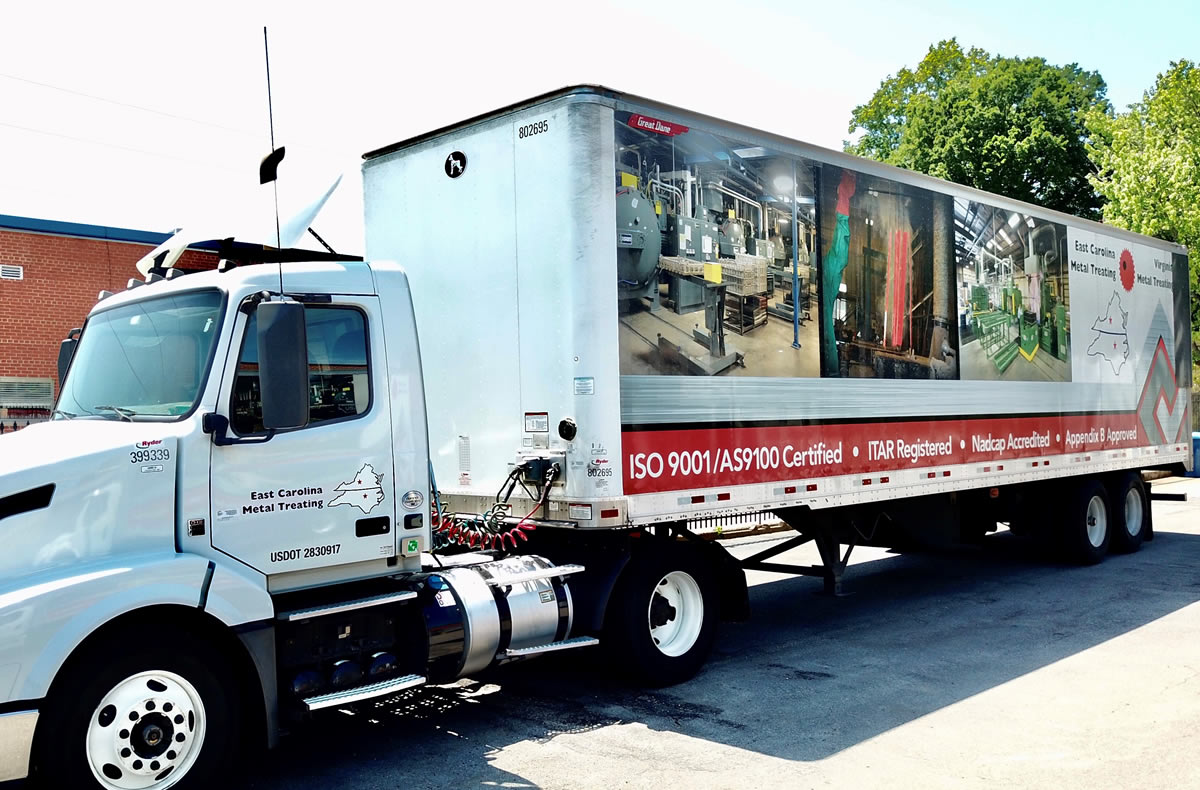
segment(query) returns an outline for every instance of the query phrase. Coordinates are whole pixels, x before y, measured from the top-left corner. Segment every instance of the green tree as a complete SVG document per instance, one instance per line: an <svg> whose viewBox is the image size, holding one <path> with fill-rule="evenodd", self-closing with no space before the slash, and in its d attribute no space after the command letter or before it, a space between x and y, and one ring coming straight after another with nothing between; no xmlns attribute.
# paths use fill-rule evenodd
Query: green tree
<svg viewBox="0 0 1200 790"><path fill-rule="evenodd" d="M1101 200L1087 178L1091 168L1086 143L1085 119L1094 108L1107 111L1106 85L1098 73L1084 70L1074 64L1054 67L1041 58L1012 58L992 56L977 47L964 51L953 38L933 45L915 70L904 69L883 81L869 102L854 109L849 127L851 133L862 130L861 138L844 146L849 152L1084 217L1100 218Z"/></svg>
<svg viewBox="0 0 1200 790"><path fill-rule="evenodd" d="M850 126L850 133L861 128L863 133L857 141L844 146L848 152L893 164L900 164L894 156L904 142L907 125L915 106L935 102L947 85L959 78L977 74L986 68L989 57L985 51L975 48L964 52L954 38L931 46L926 56L914 71L906 67L884 80L869 102L854 109Z"/></svg>
<svg viewBox="0 0 1200 790"><path fill-rule="evenodd" d="M1088 150L1097 171L1089 179L1106 201L1103 212L1105 222L1188 246L1191 284L1193 343L1200 360L1200 67L1181 59L1157 77L1156 84L1126 112L1115 115L1098 108L1086 117L1091 137Z"/></svg>

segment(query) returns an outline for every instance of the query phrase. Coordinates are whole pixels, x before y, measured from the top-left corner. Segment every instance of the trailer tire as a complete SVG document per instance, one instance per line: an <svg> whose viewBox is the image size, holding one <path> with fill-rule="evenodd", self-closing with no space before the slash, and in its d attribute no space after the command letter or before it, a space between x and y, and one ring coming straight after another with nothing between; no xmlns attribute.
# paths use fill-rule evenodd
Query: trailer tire
<svg viewBox="0 0 1200 790"><path fill-rule="evenodd" d="M158 790L169 787L181 790L212 788L233 757L240 753L241 706L227 658L202 640L184 631L136 627L116 632L68 664L69 675L54 687L38 724L33 757L35 782L46 788L101 788L105 790Z"/></svg>
<svg viewBox="0 0 1200 790"><path fill-rule="evenodd" d="M1068 559L1079 564L1088 565L1099 563L1107 554L1113 531L1112 510L1107 490L1099 480L1089 479L1080 481L1068 495L1060 512L1059 535L1063 549Z"/></svg>
<svg viewBox="0 0 1200 790"><path fill-rule="evenodd" d="M1150 504L1145 485L1139 472L1127 472L1113 479L1115 484L1112 488L1112 537L1110 545L1111 550L1116 553L1131 553L1138 550L1146 536L1150 513Z"/></svg>
<svg viewBox="0 0 1200 790"><path fill-rule="evenodd" d="M694 676L706 659L714 642L720 607L716 592L718 588L712 569L692 547L672 542L632 558L621 577L611 603L602 640L614 662L631 681L647 687L661 687L680 683Z"/></svg>

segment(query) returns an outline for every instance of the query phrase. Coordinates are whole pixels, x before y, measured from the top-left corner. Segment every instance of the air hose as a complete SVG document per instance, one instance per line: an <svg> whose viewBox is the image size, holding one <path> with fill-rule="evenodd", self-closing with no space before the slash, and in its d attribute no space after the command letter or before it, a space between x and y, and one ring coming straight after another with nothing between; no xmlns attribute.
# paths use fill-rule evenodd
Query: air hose
<svg viewBox="0 0 1200 790"><path fill-rule="evenodd" d="M493 505L484 513L473 515L451 514L443 501L437 488L433 468L430 462L431 500L434 508L431 517L434 552L454 544L476 549L505 551L518 548L518 540L528 542L527 532L535 530L536 526L530 520L547 504L552 484L561 472L559 464L551 464L546 473L541 490L535 498L535 506L512 527L505 522L512 517L512 506L509 500L516 486L521 483L521 475L527 470L523 464L514 467L501 485Z"/></svg>

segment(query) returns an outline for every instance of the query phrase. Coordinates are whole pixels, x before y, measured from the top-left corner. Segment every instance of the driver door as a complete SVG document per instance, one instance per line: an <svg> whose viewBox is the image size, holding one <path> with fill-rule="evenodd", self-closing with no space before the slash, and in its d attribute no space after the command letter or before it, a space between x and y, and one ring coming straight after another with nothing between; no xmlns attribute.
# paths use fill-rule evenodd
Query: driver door
<svg viewBox="0 0 1200 790"><path fill-rule="evenodd" d="M396 554L394 488L382 325L368 317L379 315L376 297L335 297L331 303L306 304L310 416L307 427L278 433L259 443L213 444L211 472L212 546L269 575L387 558ZM254 313L239 317L241 343L234 343L224 373L220 413L228 418L231 439L263 440L258 380L257 329Z"/></svg>

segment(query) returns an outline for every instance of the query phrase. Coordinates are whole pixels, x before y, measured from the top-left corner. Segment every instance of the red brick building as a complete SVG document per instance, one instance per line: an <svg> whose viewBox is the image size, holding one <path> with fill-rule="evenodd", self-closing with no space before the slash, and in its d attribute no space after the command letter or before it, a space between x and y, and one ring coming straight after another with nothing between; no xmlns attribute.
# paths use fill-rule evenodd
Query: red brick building
<svg viewBox="0 0 1200 790"><path fill-rule="evenodd" d="M131 277L141 278L134 264L170 234L0 215L0 422L6 430L48 417L57 388L57 358L59 343L71 328L82 326L86 314L95 304L100 290L123 291ZM177 268L193 270L214 268L218 259L214 253L192 248L178 261Z"/></svg>

